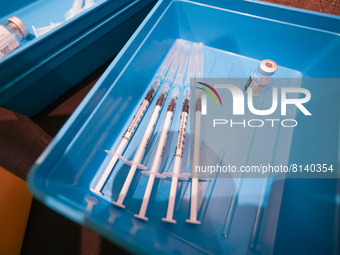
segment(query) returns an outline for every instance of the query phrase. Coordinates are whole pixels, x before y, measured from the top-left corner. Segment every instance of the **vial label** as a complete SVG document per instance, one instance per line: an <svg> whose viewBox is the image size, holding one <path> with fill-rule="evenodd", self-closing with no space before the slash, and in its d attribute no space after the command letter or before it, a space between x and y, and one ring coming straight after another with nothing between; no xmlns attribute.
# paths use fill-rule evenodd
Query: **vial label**
<svg viewBox="0 0 340 255"><path fill-rule="evenodd" d="M18 48L19 44L12 34L5 28L2 26L0 26L0 59L15 49Z"/></svg>

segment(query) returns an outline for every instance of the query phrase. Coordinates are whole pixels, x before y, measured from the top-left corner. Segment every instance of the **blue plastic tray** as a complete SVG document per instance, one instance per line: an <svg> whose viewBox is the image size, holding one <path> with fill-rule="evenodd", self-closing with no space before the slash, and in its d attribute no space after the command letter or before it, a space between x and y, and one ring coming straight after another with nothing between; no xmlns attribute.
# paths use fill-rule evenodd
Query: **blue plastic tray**
<svg viewBox="0 0 340 255"><path fill-rule="evenodd" d="M179 185L174 216L178 223L173 225L160 221L166 212L170 181L160 180L155 184L147 212L148 222L140 221L132 216L139 210L147 179L140 174L136 175L125 201L126 209L115 208L111 202L116 200L129 168L121 163L116 165L113 172L103 190L104 196L98 196L90 192L111 158L103 150L108 149L114 150L148 89L148 85L169 49L177 38L193 42L203 42L205 57L205 77L248 77L262 59L272 58L279 64L278 77L307 77L340 78L340 66L336 63L340 57L340 21L339 17L259 2L247 1L164 1L157 4L100 79L32 168L29 178L30 191L48 206L80 224L88 226L114 242L135 253L200 254L267 254L336 253L339 246L339 179L296 179L282 180L244 179L238 194L229 230L226 224L234 193L240 186L239 179L218 178L204 183L201 188L202 196L199 201L199 217L202 225L191 225L184 222L189 217L190 183L185 181ZM339 162L339 108L336 104L340 91L339 85L332 87L332 100L326 97L328 93L321 87L312 88L318 103L309 105L315 113L313 120L300 128L297 136L293 133L281 137L287 139L285 148L276 148L276 152L289 158L299 158L309 160L325 154L334 162ZM170 156L164 158L161 168L166 171L170 168L180 111L177 107L165 154ZM151 113L148 111L124 155L130 159L138 144ZM274 145L277 135L269 134L268 141L257 141L253 139L243 139L246 156L251 157L256 155L251 149L263 142ZM159 122L144 161L148 167L161 126ZM326 109L331 109L329 114L336 117L330 120L321 112ZM313 144L301 149L301 144L308 144L311 138ZM315 124L319 121L328 123L327 127ZM232 141L231 150L237 141ZM268 157L276 157L268 152ZM95 202L92 207L88 201Z"/></svg>
<svg viewBox="0 0 340 255"><path fill-rule="evenodd" d="M23 40L20 47L0 60L0 106L31 116L36 114L92 72L116 55L149 11L154 1L150 0L127 0L111 1L99 0L95 5L46 34L38 38L33 35L32 26L39 27L48 26L50 21L55 22L65 21L64 13L72 6L73 0L53 1L46 0L32 1L22 1L16 0L4 4L0 11L0 23L7 23L7 18L14 15L22 19L32 33L27 39Z"/></svg>

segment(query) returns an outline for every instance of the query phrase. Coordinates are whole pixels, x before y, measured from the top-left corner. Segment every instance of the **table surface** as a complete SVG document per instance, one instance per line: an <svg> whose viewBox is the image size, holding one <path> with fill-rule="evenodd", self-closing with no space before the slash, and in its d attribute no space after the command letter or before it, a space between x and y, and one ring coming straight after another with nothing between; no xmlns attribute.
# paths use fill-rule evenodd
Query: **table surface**
<svg viewBox="0 0 340 255"><path fill-rule="evenodd" d="M71 90L37 116L31 118L0 108L0 165L12 172L21 178L26 179L29 170L35 161L79 104L101 75L109 64L108 62L86 78ZM80 254L84 255L91 254L96 255L101 254L127 254L122 249L106 240L87 228L79 225L54 212L39 202L34 199L32 206L22 249L22 254ZM305 9L337 15L340 15L340 0L271 0L270 2Z"/></svg>

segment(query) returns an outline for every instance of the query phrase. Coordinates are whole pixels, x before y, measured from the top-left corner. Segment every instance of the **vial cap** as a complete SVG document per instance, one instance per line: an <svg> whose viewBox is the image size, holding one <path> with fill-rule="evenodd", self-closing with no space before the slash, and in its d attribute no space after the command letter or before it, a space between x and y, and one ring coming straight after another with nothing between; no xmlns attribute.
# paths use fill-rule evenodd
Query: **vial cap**
<svg viewBox="0 0 340 255"><path fill-rule="evenodd" d="M28 34L28 30L26 26L22 20L15 16L11 16L13 17L8 18L8 22L12 22L13 23L17 26L21 33L22 33L24 39Z"/></svg>
<svg viewBox="0 0 340 255"><path fill-rule="evenodd" d="M276 63L272 60L266 59L267 60L262 60L259 65L258 70L261 74L269 76L275 73L276 72L278 67Z"/></svg>

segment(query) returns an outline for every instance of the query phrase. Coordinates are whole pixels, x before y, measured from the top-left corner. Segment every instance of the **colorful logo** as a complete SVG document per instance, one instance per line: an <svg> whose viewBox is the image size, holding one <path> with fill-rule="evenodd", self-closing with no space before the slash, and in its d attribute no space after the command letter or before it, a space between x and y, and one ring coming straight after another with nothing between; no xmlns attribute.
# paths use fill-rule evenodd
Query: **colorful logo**
<svg viewBox="0 0 340 255"><path fill-rule="evenodd" d="M196 82L210 89L217 97L222 107L222 102L220 97L216 90L211 86L205 83L201 82ZM213 100L215 104L216 106L217 104L216 100L212 93L208 90L204 88L198 87L197 88L207 93Z"/></svg>

